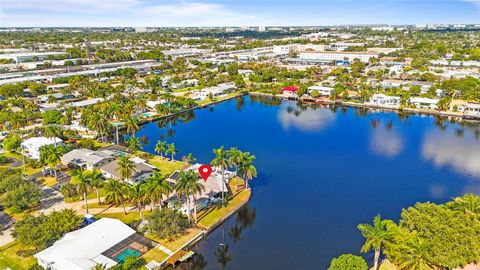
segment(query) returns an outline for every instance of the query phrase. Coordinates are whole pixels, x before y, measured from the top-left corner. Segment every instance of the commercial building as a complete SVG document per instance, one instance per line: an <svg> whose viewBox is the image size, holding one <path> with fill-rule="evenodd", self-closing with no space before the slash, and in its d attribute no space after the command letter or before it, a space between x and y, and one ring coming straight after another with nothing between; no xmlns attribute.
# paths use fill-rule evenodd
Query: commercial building
<svg viewBox="0 0 480 270"><path fill-rule="evenodd" d="M320 60L338 61L345 60L354 61L352 60L358 59L362 62L367 63L369 62L370 58L378 58L378 54L371 52L326 52L328 51L322 52L302 51L298 53L298 58L302 59L313 60L313 59Z"/></svg>
<svg viewBox="0 0 480 270"><path fill-rule="evenodd" d="M0 54L0 59L11 59L15 61L15 63L19 63L27 61L38 60L44 60L51 56L68 55L68 53L62 52L22 52L20 53L14 53Z"/></svg>

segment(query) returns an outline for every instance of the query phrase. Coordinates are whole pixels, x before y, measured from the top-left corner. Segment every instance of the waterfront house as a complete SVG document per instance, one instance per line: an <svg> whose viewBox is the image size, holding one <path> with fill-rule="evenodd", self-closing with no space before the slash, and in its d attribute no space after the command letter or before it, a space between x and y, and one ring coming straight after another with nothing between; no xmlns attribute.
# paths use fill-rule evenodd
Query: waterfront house
<svg viewBox="0 0 480 270"><path fill-rule="evenodd" d="M437 105L440 99L435 99L419 97L412 97L409 99L409 103L415 106L416 108L421 109L427 109L434 110L438 108L438 105Z"/></svg>
<svg viewBox="0 0 480 270"><path fill-rule="evenodd" d="M155 247L157 243L136 233L136 231L117 219L103 218L85 227L68 233L58 240L51 246L34 255L41 267L45 269L60 270L91 270L97 265L104 265L107 269L124 262L125 258L130 255L139 256L145 253L149 250Z"/></svg>
<svg viewBox="0 0 480 270"><path fill-rule="evenodd" d="M374 94L369 101L368 104L374 105L391 108L399 108L400 106L400 97L394 96L390 96L383 94Z"/></svg>
<svg viewBox="0 0 480 270"><path fill-rule="evenodd" d="M219 200L221 197L221 193L228 193L228 189L227 184L235 175L235 173L224 169L223 176L223 183L222 180L222 174L220 168L212 167L212 172L205 182L201 177L196 180L206 188L200 191L200 193L196 195L196 204L197 210L201 210L206 207L210 203ZM186 202L184 198L178 198L176 193L171 193L166 202L171 208L175 208L179 210L185 214L188 212ZM180 171L177 170L166 179L171 183L172 187L179 180ZM197 163L185 169L185 171L193 171L197 172L201 164ZM193 211L192 207L189 211Z"/></svg>
<svg viewBox="0 0 480 270"><path fill-rule="evenodd" d="M287 96L293 97L297 97L297 93L299 89L298 87L294 86L288 86L290 87L286 87L281 90L283 90L283 94Z"/></svg>
<svg viewBox="0 0 480 270"><path fill-rule="evenodd" d="M152 176L155 170L153 166L148 164L141 159L134 158L130 160L134 162L134 170L133 175L126 179L122 179L120 172L120 168L116 160L111 161L104 165L100 167L100 170L106 179L111 178L119 181L123 180L127 183L131 185L144 182L148 178Z"/></svg>
<svg viewBox="0 0 480 270"><path fill-rule="evenodd" d="M43 137L33 137L26 140L21 143L22 154L31 159L39 160L40 158L40 150L43 146L56 145L62 144L64 142L59 138L55 137L51 138Z"/></svg>
<svg viewBox="0 0 480 270"><path fill-rule="evenodd" d="M449 106L449 110L459 112L468 115L476 117L480 117L480 103L473 103L462 100L452 100Z"/></svg>
<svg viewBox="0 0 480 270"><path fill-rule="evenodd" d="M63 165L71 167L83 169L90 170L96 169L114 160L115 158L115 153L111 151L107 150L103 150L95 151L88 149L75 149L65 154L61 157L61 161Z"/></svg>
<svg viewBox="0 0 480 270"><path fill-rule="evenodd" d="M320 96L327 97L331 96L332 93L334 89L335 88L322 86L316 85L318 86L310 86L308 89L308 93L311 97L312 96L312 92L317 91L318 95Z"/></svg>

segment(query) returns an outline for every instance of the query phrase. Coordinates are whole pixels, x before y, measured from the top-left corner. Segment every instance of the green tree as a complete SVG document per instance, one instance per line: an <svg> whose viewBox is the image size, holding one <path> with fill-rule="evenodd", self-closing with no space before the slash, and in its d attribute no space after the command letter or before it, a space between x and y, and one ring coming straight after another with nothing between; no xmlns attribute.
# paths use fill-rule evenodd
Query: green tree
<svg viewBox="0 0 480 270"><path fill-rule="evenodd" d="M393 236L390 231L386 230L387 220L382 220L380 215L378 215L374 218L373 225L367 224L362 224L358 225L359 231L360 229L362 236L367 240L360 251L366 253L372 249L374 252L374 270L378 270L378 263L382 247L383 247L390 242Z"/></svg>
<svg viewBox="0 0 480 270"><path fill-rule="evenodd" d="M143 218L143 214L142 210L143 208L143 204L145 201L145 194L144 185L140 183L133 185L128 189L128 196L131 202L132 202L136 203L139 214L141 221Z"/></svg>
<svg viewBox="0 0 480 270"><path fill-rule="evenodd" d="M224 193L227 191L223 190L224 188L224 183L225 185L224 176L224 170L230 166L229 159L225 150L224 146L221 146L220 148L212 150L215 156L213 160L211 161L211 165L219 167L221 170L222 190L222 201L225 202Z"/></svg>
<svg viewBox="0 0 480 270"><path fill-rule="evenodd" d="M328 269L329 270L368 270L368 266L366 262L362 257L353 255L351 254L344 254L336 258L332 259L331 263Z"/></svg>
<svg viewBox="0 0 480 270"><path fill-rule="evenodd" d="M243 152L240 158L239 165L239 173L243 178L245 182L245 188L249 188L248 183L252 179L257 176L257 170L253 163L256 157L254 155L250 155L250 152Z"/></svg>
<svg viewBox="0 0 480 270"><path fill-rule="evenodd" d="M163 159L163 154L167 149L167 142L165 141L158 140L155 146L155 149L154 149L156 153L158 153Z"/></svg>
<svg viewBox="0 0 480 270"><path fill-rule="evenodd" d="M133 175L135 171L135 164L130 159L128 156L122 156L118 158L116 162L118 166L116 169L116 170L120 172L120 175L123 181L124 180L125 181Z"/></svg>
<svg viewBox="0 0 480 270"><path fill-rule="evenodd" d="M125 195L125 184L122 183L113 179L109 179L105 184L105 189L106 197L105 197L107 201L113 203L117 205L122 205L124 212L124 214L127 214L126 209L124 204L125 198L124 193Z"/></svg>
<svg viewBox="0 0 480 270"><path fill-rule="evenodd" d="M146 179L145 186L145 194L149 199L152 204L158 203L159 209L162 209L163 200L163 196L168 196L172 190L170 183L166 179L166 177L161 174L162 173L155 171L152 176Z"/></svg>
<svg viewBox="0 0 480 270"><path fill-rule="evenodd" d="M132 135L130 136L135 136L136 131L140 130L139 129L139 123L138 118L131 116L125 118L125 124L127 132L128 133Z"/></svg>
<svg viewBox="0 0 480 270"><path fill-rule="evenodd" d="M78 181L76 188L78 193L81 193L83 198L86 211L86 215L87 214L89 213L88 202L87 194L91 191L93 187L92 182L92 177L91 179L89 173L85 173L80 171L80 172L75 175L75 179L76 177Z"/></svg>
<svg viewBox="0 0 480 270"><path fill-rule="evenodd" d="M183 218L180 214L173 210L169 208L165 208L161 210L155 210L150 214L146 217L148 223L147 227L149 232L153 234L162 239L171 239L177 235L183 234L189 226L188 221Z"/></svg>
<svg viewBox="0 0 480 270"><path fill-rule="evenodd" d="M174 161L174 156L176 155L178 151L175 147L175 145L176 144L172 143L167 146L166 154L171 153L171 160Z"/></svg>
<svg viewBox="0 0 480 270"><path fill-rule="evenodd" d="M21 140L20 136L16 135L9 134L9 135L5 137L2 143L4 149L10 152L13 152L20 148L21 144Z"/></svg>
<svg viewBox="0 0 480 270"><path fill-rule="evenodd" d="M192 208L193 208L194 222L197 223L196 199L196 195L200 193L202 190L206 190L202 183L198 181L199 177L198 173L190 170L191 171L181 171L179 175L179 179L175 185L175 189L180 196L185 196L186 200L187 211L187 215L189 222L191 219L191 212ZM193 207L191 205L192 201L191 200L191 196L193 199Z"/></svg>

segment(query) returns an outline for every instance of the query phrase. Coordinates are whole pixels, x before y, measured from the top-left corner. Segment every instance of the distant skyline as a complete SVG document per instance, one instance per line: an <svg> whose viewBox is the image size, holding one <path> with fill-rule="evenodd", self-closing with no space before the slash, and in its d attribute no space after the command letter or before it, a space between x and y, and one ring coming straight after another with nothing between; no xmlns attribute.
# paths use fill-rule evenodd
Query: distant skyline
<svg viewBox="0 0 480 270"><path fill-rule="evenodd" d="M326 1L304 0L297 1L291 0L276 1L272 0L249 0L245 1L235 0L200 0L196 1L160 0L0 0L0 27L100 27L117 26L146 27L199 26L281 26L368 24L480 24L480 0L339 0Z"/></svg>

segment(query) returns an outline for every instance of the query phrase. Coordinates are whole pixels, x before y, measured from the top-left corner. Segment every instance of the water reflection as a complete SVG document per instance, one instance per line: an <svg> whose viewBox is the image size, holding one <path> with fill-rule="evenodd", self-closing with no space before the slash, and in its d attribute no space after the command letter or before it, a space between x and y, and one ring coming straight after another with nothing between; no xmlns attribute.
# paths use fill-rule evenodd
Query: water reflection
<svg viewBox="0 0 480 270"><path fill-rule="evenodd" d="M434 130L427 132L423 139L422 149L421 152L424 159L432 162L436 167L449 166L459 173L469 176L480 177L480 142L475 137L475 130L469 130L466 133L464 129L456 128L448 128L443 132L438 132Z"/></svg>
<svg viewBox="0 0 480 270"><path fill-rule="evenodd" d="M288 105L285 109L279 110L278 118L284 129L287 130L291 128L295 128L304 131L317 131L322 129L326 127L335 121L336 117L335 113L329 110L316 110L310 107L300 107L295 109Z"/></svg>
<svg viewBox="0 0 480 270"><path fill-rule="evenodd" d="M380 125L380 121L375 119L370 122L371 128L370 147L371 151L377 154L390 158L397 156L404 148L404 140L399 132L394 128L392 120L388 121L384 126Z"/></svg>
<svg viewBox="0 0 480 270"><path fill-rule="evenodd" d="M234 224L228 229L229 222L224 223L215 231L211 234L221 234L220 239L218 242L218 246L214 249L213 254L219 266L224 270L233 259L230 248L235 246L235 244L241 241L243 234L254 225L256 218L256 210L248 205L246 205L238 210L235 216ZM188 262L180 264L179 269L192 270L200 270L205 268L208 264L203 255L198 253L193 259Z"/></svg>

